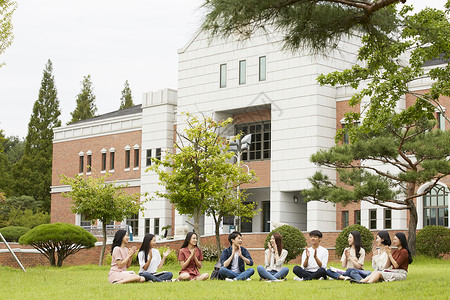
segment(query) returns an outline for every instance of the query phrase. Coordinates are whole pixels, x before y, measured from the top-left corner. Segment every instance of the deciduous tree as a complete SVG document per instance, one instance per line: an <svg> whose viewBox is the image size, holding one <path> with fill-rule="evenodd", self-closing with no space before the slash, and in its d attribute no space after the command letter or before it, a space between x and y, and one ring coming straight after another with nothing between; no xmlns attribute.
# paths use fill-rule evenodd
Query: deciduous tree
<svg viewBox="0 0 450 300"><path fill-rule="evenodd" d="M94 220L100 220L102 223L103 239L102 249L99 261L99 266L102 264L106 247L107 233L107 224L113 221L122 221L126 218L138 213L143 209L142 205L144 201L140 202L140 193L130 194L123 190L128 186L105 181L109 175L107 175L99 177L90 176L88 177L77 175L73 178L69 178L63 175L61 181L64 184L70 185L71 189L68 193L63 193L63 197L71 198L72 207L71 209L73 213L83 214L87 219Z"/></svg>
<svg viewBox="0 0 450 300"><path fill-rule="evenodd" d="M8 0L0 0L0 55L3 54L6 49L11 45L13 38L13 31L12 33L13 28L12 21L11 22L12 15L15 10L17 6L16 2ZM0 69L4 64L5 63L0 63Z"/></svg>

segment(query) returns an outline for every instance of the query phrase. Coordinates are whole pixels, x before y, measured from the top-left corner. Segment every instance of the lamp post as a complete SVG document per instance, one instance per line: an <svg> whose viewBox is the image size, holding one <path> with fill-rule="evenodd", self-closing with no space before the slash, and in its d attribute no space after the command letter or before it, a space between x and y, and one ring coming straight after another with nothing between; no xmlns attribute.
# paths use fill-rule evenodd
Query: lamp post
<svg viewBox="0 0 450 300"><path fill-rule="evenodd" d="M230 151L232 151L236 153L237 161L238 166L240 166L241 158L241 156L244 151L248 151L250 149L251 141L251 134L247 134L249 135L245 135L242 139L230 142ZM237 231L241 232L241 218L239 217L235 219L235 220L237 228ZM236 186L237 196L239 200L239 198L240 184Z"/></svg>

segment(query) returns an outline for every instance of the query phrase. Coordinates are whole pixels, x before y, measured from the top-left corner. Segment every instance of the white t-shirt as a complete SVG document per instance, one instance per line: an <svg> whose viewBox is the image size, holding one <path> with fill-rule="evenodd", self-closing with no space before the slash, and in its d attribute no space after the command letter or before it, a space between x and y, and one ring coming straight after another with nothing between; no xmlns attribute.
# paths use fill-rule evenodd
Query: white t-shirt
<svg viewBox="0 0 450 300"><path fill-rule="evenodd" d="M161 256L158 250L153 248L151 249L152 257L152 258L148 268L145 271L143 268L146 262L145 263L144 256L144 251L140 251L138 254L138 259L140 267L141 267L139 273L147 272L151 273L155 273L157 272L157 268L161 261ZM148 255L147 260L148 262L149 257Z"/></svg>
<svg viewBox="0 0 450 300"><path fill-rule="evenodd" d="M231 264L231 268L230 270L236 273L241 273L239 269L239 254L237 253L236 252L232 260Z"/></svg>
<svg viewBox="0 0 450 300"><path fill-rule="evenodd" d="M310 272L315 272L320 268L315 259L314 258L314 254L315 248L314 250L311 246L303 251L302 258L302 263L301 265L304 270ZM317 249L317 257L320 261L322 264L321 268L327 269L328 255L328 250L325 248L321 246L320 245ZM306 251L309 251L310 254L307 267L304 267L304 263L306 259Z"/></svg>

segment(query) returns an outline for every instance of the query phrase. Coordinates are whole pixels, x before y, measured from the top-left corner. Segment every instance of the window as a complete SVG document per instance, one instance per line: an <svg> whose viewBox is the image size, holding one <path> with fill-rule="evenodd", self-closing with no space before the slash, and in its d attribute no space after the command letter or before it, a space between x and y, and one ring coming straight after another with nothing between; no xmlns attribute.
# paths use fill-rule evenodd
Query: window
<svg viewBox="0 0 450 300"><path fill-rule="evenodd" d="M80 217L80 226L91 226L92 224L92 220L88 220L84 214L81 214Z"/></svg>
<svg viewBox="0 0 450 300"><path fill-rule="evenodd" d="M246 82L246 60L243 60L239 61L239 84L245 84Z"/></svg>
<svg viewBox="0 0 450 300"><path fill-rule="evenodd" d="M106 153L102 153L102 160L101 171L106 171Z"/></svg>
<svg viewBox="0 0 450 300"><path fill-rule="evenodd" d="M85 153L81 152L79 154L79 173L83 173L84 171L84 154Z"/></svg>
<svg viewBox="0 0 450 300"><path fill-rule="evenodd" d="M266 79L266 57L264 56L260 57L259 58L259 81L265 81Z"/></svg>
<svg viewBox="0 0 450 300"><path fill-rule="evenodd" d="M151 166L151 165L152 150L151 149L147 149L146 154L146 166Z"/></svg>
<svg viewBox="0 0 450 300"><path fill-rule="evenodd" d="M159 218L155 218L154 221L154 235L159 235L160 229L160 220Z"/></svg>
<svg viewBox="0 0 450 300"><path fill-rule="evenodd" d="M345 227L349 226L349 211L342 211L342 229L347 228Z"/></svg>
<svg viewBox="0 0 450 300"><path fill-rule="evenodd" d="M444 115L440 112L438 112L437 115L437 127L441 130L445 131L445 120L446 122Z"/></svg>
<svg viewBox="0 0 450 300"><path fill-rule="evenodd" d="M110 171L114 171L115 157L115 152L110 152Z"/></svg>
<svg viewBox="0 0 450 300"><path fill-rule="evenodd" d="M354 213L354 224L356 224L360 225L361 223L361 211L359 210L355 210Z"/></svg>
<svg viewBox="0 0 450 300"><path fill-rule="evenodd" d="M344 131L342 138L343 145L344 144L349 144L349 138L348 129L344 123L342 126L342 127Z"/></svg>
<svg viewBox="0 0 450 300"><path fill-rule="evenodd" d="M249 124L237 125L235 128L235 135L240 133L243 135L252 134L250 150L242 154L241 160L245 161L258 160L270 159L271 139L271 124L269 120L264 122L255 123Z"/></svg>
<svg viewBox="0 0 450 300"><path fill-rule="evenodd" d="M87 154L86 172L89 173L91 172L92 168L92 152L90 151L88 151Z"/></svg>
<svg viewBox="0 0 450 300"><path fill-rule="evenodd" d="M156 159L161 160L161 148L157 148L156 151L156 156L155 154Z"/></svg>
<svg viewBox="0 0 450 300"><path fill-rule="evenodd" d="M150 232L150 218L146 218L145 221L145 234L149 234Z"/></svg>
<svg viewBox="0 0 450 300"><path fill-rule="evenodd" d="M448 192L444 186L437 185L429 190L427 194L423 196L423 217L424 215L423 225L424 227L428 225L436 225L448 227Z"/></svg>
<svg viewBox="0 0 450 300"><path fill-rule="evenodd" d="M131 155L130 148L131 150L130 146L126 146L125 149L125 169L129 169L130 167L130 163Z"/></svg>
<svg viewBox="0 0 450 300"><path fill-rule="evenodd" d="M377 225L377 211L376 209L372 209L370 210L369 211L369 229L376 229Z"/></svg>
<svg viewBox="0 0 450 300"><path fill-rule="evenodd" d="M221 64L220 67L220 88L222 88L226 87L227 75L227 65L225 64Z"/></svg>
<svg viewBox="0 0 450 300"><path fill-rule="evenodd" d="M138 168L139 166L139 149L134 149L134 168Z"/></svg>
<svg viewBox="0 0 450 300"><path fill-rule="evenodd" d="M384 209L384 229L392 229L392 210L390 209Z"/></svg>
<svg viewBox="0 0 450 300"><path fill-rule="evenodd" d="M135 214L131 217L126 219L126 223L129 227L130 225L132 229L133 236L138 236L138 228L139 230L138 224L139 218L138 214Z"/></svg>

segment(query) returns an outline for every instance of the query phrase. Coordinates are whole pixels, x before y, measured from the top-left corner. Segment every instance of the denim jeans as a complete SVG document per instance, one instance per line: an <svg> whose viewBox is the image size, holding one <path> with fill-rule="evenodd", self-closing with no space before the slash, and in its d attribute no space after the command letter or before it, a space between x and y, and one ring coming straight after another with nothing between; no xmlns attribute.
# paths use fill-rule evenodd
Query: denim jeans
<svg viewBox="0 0 450 300"><path fill-rule="evenodd" d="M364 278L365 278L373 272L370 271L362 270L351 268L350 268L346 271L349 271L349 277L351 277L351 278L359 281L360 280Z"/></svg>
<svg viewBox="0 0 450 300"><path fill-rule="evenodd" d="M316 272L310 272L305 270L299 266L294 266L293 271L293 273L299 277L299 278L303 278L305 280L309 280L322 278L326 279L326 271L323 267L319 268Z"/></svg>
<svg viewBox="0 0 450 300"><path fill-rule="evenodd" d="M351 269L347 269L343 274L336 272L330 270L332 269L328 269L326 272L326 275L335 279L338 279L340 275L350 277L350 273Z"/></svg>
<svg viewBox="0 0 450 300"><path fill-rule="evenodd" d="M142 272L144 273L139 273L140 276L144 277L146 281L159 282L160 282L172 279L173 275L171 272L166 272L162 274L156 276L153 274L149 272Z"/></svg>
<svg viewBox="0 0 450 300"><path fill-rule="evenodd" d="M230 279L241 280L245 280L251 277L254 273L254 269L250 268L241 273L236 273L232 271L227 268L223 267L221 267L219 271L219 279L232 278Z"/></svg>
<svg viewBox="0 0 450 300"><path fill-rule="evenodd" d="M260 278L264 279L273 280L282 279L286 277L289 272L289 269L286 267L282 268L280 271L272 270L270 271L266 270L266 268L261 265L260 264L257 268L257 271L260 277Z"/></svg>

